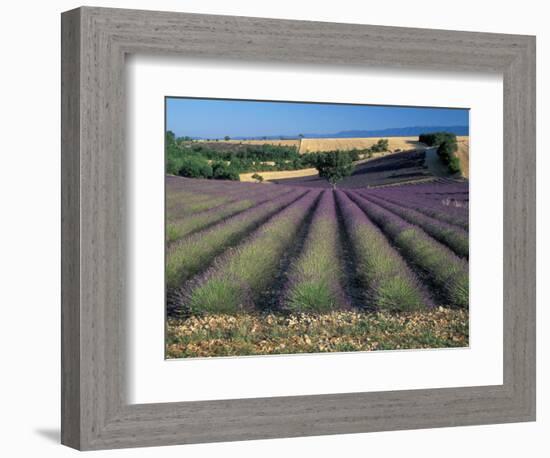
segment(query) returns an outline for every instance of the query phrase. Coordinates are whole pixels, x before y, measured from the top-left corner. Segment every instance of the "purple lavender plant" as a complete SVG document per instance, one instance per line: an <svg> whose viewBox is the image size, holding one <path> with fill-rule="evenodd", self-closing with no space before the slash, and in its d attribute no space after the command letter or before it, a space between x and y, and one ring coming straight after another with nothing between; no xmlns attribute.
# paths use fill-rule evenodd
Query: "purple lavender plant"
<svg viewBox="0 0 550 458"><path fill-rule="evenodd" d="M435 291L446 300L449 305L467 307L469 302L469 288L468 263L454 254L451 250L439 243L425 233L422 229L407 222L401 218L376 204L367 200L356 193L346 192L349 197L373 220L398 248L406 259L423 271L433 286Z"/></svg>
<svg viewBox="0 0 550 458"><path fill-rule="evenodd" d="M269 287L271 281L277 273L279 262L285 250L291 246L295 235L306 217L319 197L319 192L311 191L289 206L262 226L240 245L220 258L202 275L193 280L189 285L186 297L186 305L193 314L209 313L235 313L253 308L255 300L264 289Z"/></svg>
<svg viewBox="0 0 550 458"><path fill-rule="evenodd" d="M431 301L414 274L407 266L397 251L391 247L386 238L357 205L342 191L336 191L337 201L343 217L347 231L353 244L357 265L357 271L364 288L364 296L367 306L394 311L421 309L431 305Z"/></svg>

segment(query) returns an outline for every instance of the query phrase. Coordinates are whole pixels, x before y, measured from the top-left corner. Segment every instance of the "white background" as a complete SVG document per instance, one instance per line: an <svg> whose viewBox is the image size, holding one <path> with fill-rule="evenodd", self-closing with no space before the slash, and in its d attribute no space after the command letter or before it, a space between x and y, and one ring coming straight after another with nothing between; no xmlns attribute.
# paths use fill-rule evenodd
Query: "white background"
<svg viewBox="0 0 550 458"><path fill-rule="evenodd" d="M377 69L354 70L323 66L267 66L259 64L135 56L127 61L128 127L131 186L129 192L132 200L130 215L130 309L131 393L129 401L135 403L167 402L371 391L502 384L502 296L503 284L502 261L503 232L502 215L503 197L502 182L502 75ZM418 106L470 107L470 181L470 199L470 348L402 351L231 358L186 359L178 361L164 361L164 227L159 223L164 217L164 170L163 143L165 95L184 95L203 96L207 94L212 97L364 103ZM494 272L489 278L484 274L488 271ZM225 381L219 384L220 373ZM329 378L325 374L339 374Z"/></svg>
<svg viewBox="0 0 550 458"><path fill-rule="evenodd" d="M2 220L0 239L2 331L0 335L2 354L1 398L3 435L0 450L7 456L69 456L77 453L59 446L59 299L60 295L59 188L59 12L80 5L70 1L41 2L29 1L4 5L0 27L2 54L0 121L2 162L0 185ZM538 242L539 307L537 315L538 341L538 419L536 423L479 426L441 429L213 444L147 449L99 452L97 456L181 456L196 457L319 456L358 455L423 457L518 456L547 457L550 403L547 389L549 372L548 345L549 314L542 308L550 299L544 279L548 277L548 238L540 236ZM550 164L544 152L548 147L543 136L543 127L549 124L548 90L542 83L549 80L549 48L550 34L542 2L527 0L520 2L484 2L465 0L449 8L436 1L409 1L371 2L342 0L335 2L271 0L262 2L241 0L137 1L97 1L96 5L209 13L454 29L493 32L536 34L539 59L537 67L538 89L538 235L550 231L547 212L541 213L550 185L542 173Z"/></svg>

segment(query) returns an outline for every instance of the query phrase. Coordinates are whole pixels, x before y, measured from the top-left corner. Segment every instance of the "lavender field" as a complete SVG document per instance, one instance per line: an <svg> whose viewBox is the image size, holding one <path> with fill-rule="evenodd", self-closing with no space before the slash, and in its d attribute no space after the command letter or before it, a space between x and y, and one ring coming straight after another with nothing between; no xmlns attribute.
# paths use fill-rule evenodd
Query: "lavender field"
<svg viewBox="0 0 550 458"><path fill-rule="evenodd" d="M340 187L336 189L294 184L267 184L195 179L166 176L166 260L167 358L188 357L446 347L467 346L469 294L468 181L435 178L431 181L381 187Z"/></svg>

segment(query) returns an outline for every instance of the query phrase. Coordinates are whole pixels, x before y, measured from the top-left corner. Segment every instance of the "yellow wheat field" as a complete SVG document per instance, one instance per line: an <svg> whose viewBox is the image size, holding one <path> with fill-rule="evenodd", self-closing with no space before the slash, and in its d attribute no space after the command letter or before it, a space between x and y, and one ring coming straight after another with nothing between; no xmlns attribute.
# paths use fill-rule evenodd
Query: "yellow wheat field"
<svg viewBox="0 0 550 458"><path fill-rule="evenodd" d="M304 169L284 171L274 171L260 172L248 173L240 174L240 181L247 182L255 182L256 180L252 178L253 173L257 173L263 177L264 181L268 181L275 180L291 178L298 178L308 176L314 176L318 175L318 171L314 168L307 168L309 169Z"/></svg>
<svg viewBox="0 0 550 458"><path fill-rule="evenodd" d="M463 177L469 178L469 136L458 136L457 139L458 146L458 150L456 154L460 161L462 173Z"/></svg>
<svg viewBox="0 0 550 458"><path fill-rule="evenodd" d="M304 153L342 150L363 149L371 147L383 138L387 139L389 143L389 150L393 152L397 150L405 151L415 149L424 149L426 146L422 143L418 142L418 136L412 137L384 137L362 138L306 138L302 139L299 151L302 155Z"/></svg>
<svg viewBox="0 0 550 458"><path fill-rule="evenodd" d="M392 152L399 150L404 151L415 149L425 149L427 146L419 142L417 136L409 137L384 137L362 138L305 138L300 140L229 140L228 143L259 144L268 144L286 146L298 146L300 154L315 152L342 150L361 149L368 148L376 143L382 138L387 138L389 143L388 149ZM317 171L313 168L289 171L278 171L258 172L266 181L317 175ZM457 136L458 147L457 156L459 157L463 176L469 178L469 136ZM256 182L252 177L253 173L240 174L240 181Z"/></svg>
<svg viewBox="0 0 550 458"><path fill-rule="evenodd" d="M388 138L390 151L400 150L404 151L413 149L426 148L423 144L418 142L418 137L383 137L361 138L312 138L296 139L274 140L220 140L219 143L258 145L268 144L278 146L293 146L297 147L300 153L318 152L340 150L362 149L370 147L383 138Z"/></svg>

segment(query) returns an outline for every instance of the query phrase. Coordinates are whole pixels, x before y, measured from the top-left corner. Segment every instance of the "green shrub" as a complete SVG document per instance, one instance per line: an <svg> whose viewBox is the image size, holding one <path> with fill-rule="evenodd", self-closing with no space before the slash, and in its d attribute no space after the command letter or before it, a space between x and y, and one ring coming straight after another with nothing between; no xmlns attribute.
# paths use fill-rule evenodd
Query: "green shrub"
<svg viewBox="0 0 550 458"><path fill-rule="evenodd" d="M461 167L459 158L457 156L453 156L450 161L448 165L449 171L452 173L460 173L461 171Z"/></svg>
<svg viewBox="0 0 550 458"><path fill-rule="evenodd" d="M446 140L441 143L438 147L437 152L438 156L442 159L444 163L448 164L456 151L458 149L456 141L452 141Z"/></svg>
<svg viewBox="0 0 550 458"><path fill-rule="evenodd" d="M181 158L178 157L168 156L166 162L166 173L174 175L178 175L183 163Z"/></svg>
<svg viewBox="0 0 550 458"><path fill-rule="evenodd" d="M264 181L264 180L263 176L257 173L255 173L250 177L252 178L258 182L260 183Z"/></svg>
<svg viewBox="0 0 550 458"><path fill-rule="evenodd" d="M355 148L349 151L348 150L348 155L349 154L352 161L355 161L359 160L359 151Z"/></svg>
<svg viewBox="0 0 550 458"><path fill-rule="evenodd" d="M299 160L300 167L298 168L305 168L316 167L317 162L319 157L319 153L308 153L303 155L302 155L300 159Z"/></svg>
<svg viewBox="0 0 550 458"><path fill-rule="evenodd" d="M389 147L389 143L388 139L379 139L376 144L372 145L369 149L371 153L374 152L383 152L387 151Z"/></svg>
<svg viewBox="0 0 550 458"><path fill-rule="evenodd" d="M441 143L437 149L437 153L443 163L447 166L450 173L456 173L461 171L459 158L455 154L458 149L455 136L455 140L446 140Z"/></svg>
<svg viewBox="0 0 550 458"><path fill-rule="evenodd" d="M456 143L456 135L452 133L448 132L434 132L430 133L424 133L419 135L419 141L429 146L438 146L444 142L448 141Z"/></svg>
<svg viewBox="0 0 550 458"><path fill-rule="evenodd" d="M195 178L210 178L213 176L213 172L212 167L208 164L207 160L200 156L196 155L188 155L181 158L181 166L178 172L178 175L186 177Z"/></svg>
<svg viewBox="0 0 550 458"><path fill-rule="evenodd" d="M179 174L179 171L182 166L182 156L183 152L180 148L176 140L175 134L171 131L167 131L165 137L166 161L166 173L175 175Z"/></svg>
<svg viewBox="0 0 550 458"><path fill-rule="evenodd" d="M239 174L237 170L233 165L229 165L224 162L214 162L212 165L212 178L217 179L230 180L239 181Z"/></svg>

